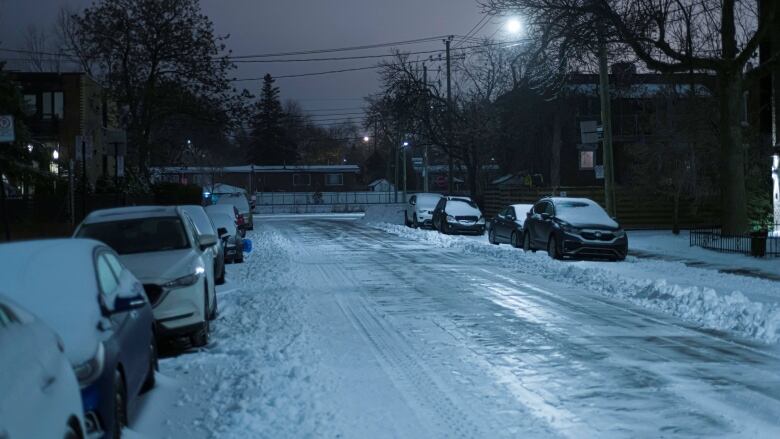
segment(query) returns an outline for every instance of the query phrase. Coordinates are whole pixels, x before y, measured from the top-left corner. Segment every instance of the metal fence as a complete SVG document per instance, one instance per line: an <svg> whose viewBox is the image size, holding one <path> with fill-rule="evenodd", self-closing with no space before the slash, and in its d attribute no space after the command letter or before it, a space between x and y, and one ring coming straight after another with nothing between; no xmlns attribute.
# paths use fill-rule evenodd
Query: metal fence
<svg viewBox="0 0 780 439"><path fill-rule="evenodd" d="M780 225L775 225L771 230L751 233L731 234L724 234L719 226L698 227L690 229L690 245L725 253L740 254L758 257L780 257Z"/></svg>
<svg viewBox="0 0 780 439"><path fill-rule="evenodd" d="M390 204L395 203L396 194L393 190L389 192L257 192L254 212L260 214L293 213L364 212L369 205ZM397 198L399 202L403 202L403 194L399 191Z"/></svg>

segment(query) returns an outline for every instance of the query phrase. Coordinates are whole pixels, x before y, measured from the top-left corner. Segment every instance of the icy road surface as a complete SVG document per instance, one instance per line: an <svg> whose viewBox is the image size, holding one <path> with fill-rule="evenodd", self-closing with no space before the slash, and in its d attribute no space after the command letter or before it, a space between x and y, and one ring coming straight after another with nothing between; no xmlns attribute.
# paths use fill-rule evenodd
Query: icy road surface
<svg viewBox="0 0 780 439"><path fill-rule="evenodd" d="M133 422L133 432L142 436L180 438L287 438L310 437L379 438L571 437L578 438L645 437L780 437L780 353L776 345L751 342L727 334L701 330L687 322L580 288L501 267L492 256L468 254L455 248L437 248L344 218L285 218L257 221L253 251L245 264L229 266L230 283L219 291L220 312L212 342L207 348L162 361L160 385L147 396L142 413Z"/></svg>

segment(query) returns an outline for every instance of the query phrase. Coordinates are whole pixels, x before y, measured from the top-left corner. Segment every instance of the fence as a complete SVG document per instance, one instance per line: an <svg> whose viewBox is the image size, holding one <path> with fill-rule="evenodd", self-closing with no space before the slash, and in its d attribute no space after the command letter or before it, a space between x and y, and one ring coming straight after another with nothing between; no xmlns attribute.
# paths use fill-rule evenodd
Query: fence
<svg viewBox="0 0 780 439"><path fill-rule="evenodd" d="M740 254L761 257L767 256L772 257L780 257L780 235L778 232L761 232L734 234L724 234L721 228L716 226L700 227L691 229L689 241L690 246L696 246L724 253ZM780 228L776 224L773 230L778 231Z"/></svg>
<svg viewBox="0 0 780 439"><path fill-rule="evenodd" d="M618 187L616 191L616 216L623 226L636 229L661 228L671 228L674 224L674 201L671 196L660 193L641 192L627 188ZM604 187L583 187L531 188L515 186L486 190L483 210L486 216L493 216L505 206L511 204L533 204L541 198L551 195L588 198L604 205ZM678 226L686 229L702 223L714 223L718 216L716 200L707 200L695 203L690 200L681 199L678 206Z"/></svg>
<svg viewBox="0 0 780 439"><path fill-rule="evenodd" d="M337 212L363 212L370 205L395 203L396 192L389 192L256 192L256 206L253 212L262 214L283 213L314 213ZM398 196L399 202L403 202L403 194L399 191Z"/></svg>

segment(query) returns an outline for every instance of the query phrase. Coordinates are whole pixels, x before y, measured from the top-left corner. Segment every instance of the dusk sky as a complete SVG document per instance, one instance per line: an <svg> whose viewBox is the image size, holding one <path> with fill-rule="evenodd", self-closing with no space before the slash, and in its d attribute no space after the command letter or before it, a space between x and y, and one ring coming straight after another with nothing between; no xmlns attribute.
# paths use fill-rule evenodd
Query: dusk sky
<svg viewBox="0 0 780 439"><path fill-rule="evenodd" d="M235 55L249 55L287 51L322 49L390 42L451 34L466 35L482 17L477 0L332 0L328 1L298 0L263 1L257 0L201 0L203 11L212 19L218 34L230 34L229 45ZM284 99L296 99L306 109L353 108L361 106L363 97L378 90L377 74L375 69L313 77L281 79L277 81ZM23 32L31 24L44 28L53 26L60 4L82 9L91 2L85 0L0 0L0 48L24 48ZM268 72L276 76L281 75L333 70L375 65L376 59L350 61L259 64L243 64L235 71L238 78L259 77ZM408 50L437 50L443 47L441 40L428 43L402 47ZM338 53L335 56L382 54L390 52L387 48ZM476 36L491 36L499 26L498 19L493 19ZM238 87L258 91L259 82L238 82ZM0 58L8 57L8 53L2 53Z"/></svg>

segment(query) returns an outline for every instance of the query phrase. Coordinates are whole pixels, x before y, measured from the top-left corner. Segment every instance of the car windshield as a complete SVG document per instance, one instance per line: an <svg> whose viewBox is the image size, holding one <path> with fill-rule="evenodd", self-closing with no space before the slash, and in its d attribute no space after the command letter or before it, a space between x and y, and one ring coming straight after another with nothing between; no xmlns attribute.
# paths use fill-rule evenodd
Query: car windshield
<svg viewBox="0 0 780 439"><path fill-rule="evenodd" d="M428 208L433 209L441 198L440 196L427 195L429 196L418 196L416 203L417 206L421 208Z"/></svg>
<svg viewBox="0 0 780 439"><path fill-rule="evenodd" d="M479 210L476 204L472 201L457 199L453 199L448 202L446 208L446 212L453 215L474 215L479 213Z"/></svg>
<svg viewBox="0 0 780 439"><path fill-rule="evenodd" d="M212 225L211 221L204 210L200 207L192 207L186 206L182 207L192 219L195 226L199 235L214 234L215 231Z"/></svg>
<svg viewBox="0 0 780 439"><path fill-rule="evenodd" d="M581 223L598 224L614 226L615 222L609 216L600 206L594 203L589 203L582 201L563 201L555 204L556 212L556 216L561 219L571 223Z"/></svg>
<svg viewBox="0 0 780 439"><path fill-rule="evenodd" d="M189 244L182 222L179 217L159 217L138 219L110 222L86 224L79 230L78 237L94 239L105 243L121 255L184 249L188 248Z"/></svg>

